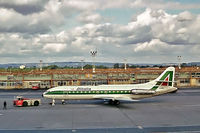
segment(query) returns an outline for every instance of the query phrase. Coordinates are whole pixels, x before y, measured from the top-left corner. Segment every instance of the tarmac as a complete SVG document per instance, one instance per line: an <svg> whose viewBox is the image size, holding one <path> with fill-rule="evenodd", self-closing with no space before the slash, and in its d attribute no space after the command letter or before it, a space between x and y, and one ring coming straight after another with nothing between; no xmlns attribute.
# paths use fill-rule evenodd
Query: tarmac
<svg viewBox="0 0 200 133"><path fill-rule="evenodd" d="M102 100L70 100L63 106L60 101L56 101L55 107L50 105L51 100L42 98L41 96L43 92L42 90L36 91L27 90L19 91L15 90L9 91L0 91L0 132L6 133L7 132L20 132L18 133L36 132L40 133L47 132L79 133L98 133L102 132L109 133L115 133L150 132L195 132L200 132L200 88L189 88L185 89L179 89L177 93L170 93L168 94L140 100L136 102L123 102L118 106L108 105ZM20 95L29 98L41 98L42 104L36 107L33 106L29 107L14 107L12 102L15 96ZM7 101L7 110L3 110L3 102Z"/></svg>

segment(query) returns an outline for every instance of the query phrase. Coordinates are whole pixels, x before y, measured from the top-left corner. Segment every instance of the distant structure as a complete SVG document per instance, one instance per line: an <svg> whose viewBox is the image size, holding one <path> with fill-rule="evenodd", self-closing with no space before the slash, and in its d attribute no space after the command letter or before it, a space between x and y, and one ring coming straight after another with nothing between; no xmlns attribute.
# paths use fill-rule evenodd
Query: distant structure
<svg viewBox="0 0 200 133"><path fill-rule="evenodd" d="M91 50L90 52L93 59L93 65L92 63L93 69L93 73L95 73L95 58L97 54L97 50L93 50L95 51Z"/></svg>
<svg viewBox="0 0 200 133"><path fill-rule="evenodd" d="M94 73L89 69L84 69L83 71L80 69L44 69L43 71L39 71L34 69L29 71L8 71L8 69L2 70L0 72L0 89L26 89L30 88L34 89L36 88L45 89L60 86L78 86L99 85L108 84L112 85L125 84L136 84L145 83L152 80L156 78L164 71L167 66L162 67L158 67L136 68L130 68L126 70L124 68L112 69L114 68L100 69ZM195 67L191 66L190 67L186 66L179 69L177 65L176 70L176 77L175 75L176 80L175 84L179 87L200 87L200 70Z"/></svg>
<svg viewBox="0 0 200 133"><path fill-rule="evenodd" d="M182 57L181 56L177 56L178 62L178 68L181 69L181 59Z"/></svg>
<svg viewBox="0 0 200 133"><path fill-rule="evenodd" d="M21 66L18 68L23 69L27 66L24 65L19 65Z"/></svg>

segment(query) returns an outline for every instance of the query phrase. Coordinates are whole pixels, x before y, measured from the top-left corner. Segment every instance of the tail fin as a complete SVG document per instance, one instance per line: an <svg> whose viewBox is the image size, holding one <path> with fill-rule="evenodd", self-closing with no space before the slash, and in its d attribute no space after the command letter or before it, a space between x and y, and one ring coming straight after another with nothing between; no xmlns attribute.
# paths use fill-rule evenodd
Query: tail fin
<svg viewBox="0 0 200 133"><path fill-rule="evenodd" d="M150 89L155 90L160 86L169 86L173 87L174 85L174 80L175 68L173 67L168 67L158 78L154 80L154 82L158 82Z"/></svg>

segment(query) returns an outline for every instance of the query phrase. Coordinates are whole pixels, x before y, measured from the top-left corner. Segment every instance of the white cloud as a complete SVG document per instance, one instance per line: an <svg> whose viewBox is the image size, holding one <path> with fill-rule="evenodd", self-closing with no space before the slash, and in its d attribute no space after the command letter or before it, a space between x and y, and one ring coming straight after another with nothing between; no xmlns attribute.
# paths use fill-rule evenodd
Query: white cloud
<svg viewBox="0 0 200 133"><path fill-rule="evenodd" d="M56 35L55 38L57 42L65 43L65 42L69 41L69 37L67 33L64 31L62 31Z"/></svg>
<svg viewBox="0 0 200 133"><path fill-rule="evenodd" d="M170 9L176 7L176 9L198 9L199 5L195 4L183 4L172 1L168 2L161 0L121 0L117 2L116 1L98 0L62 0L60 1L54 0L42 2L38 0L27 3L27 0L6 2L0 0L0 54L4 59L15 60L19 58L26 60L31 57L40 60L37 58L60 59L80 59L83 57L88 58L90 57L89 50L98 48L99 52L98 55L100 59L108 61L113 61L125 57L129 58L130 61L141 61L137 58L143 59L147 62L151 62L147 56L150 55L154 57L168 53L171 55L165 56L171 58L172 56L179 55L185 56L198 57L198 51L200 39L200 15L195 15L188 11L184 11L178 14L173 15L162 9ZM108 11L127 8L135 8L136 6L139 11L140 13L132 11L135 19L122 25L114 22L107 22L105 13ZM40 6L34 10L28 11L27 9L36 7ZM144 9L138 9L139 8L147 8L144 12L140 12ZM23 6L25 10L18 10ZM127 15L123 15L121 19Z"/></svg>
<svg viewBox="0 0 200 133"><path fill-rule="evenodd" d="M97 13L85 12L81 14L77 17L77 20L83 23L99 23L103 20L102 17Z"/></svg>
<svg viewBox="0 0 200 133"><path fill-rule="evenodd" d="M137 44L135 48L134 49L135 52L145 51L157 53L158 54L159 52L163 52L163 51L168 53L171 51L169 50L175 47L172 45L171 46L168 44L163 42L158 39L154 39L149 42L146 42Z"/></svg>
<svg viewBox="0 0 200 133"><path fill-rule="evenodd" d="M63 3L61 3L65 6L63 7L73 8L71 9L85 10L89 10L96 9L98 5L98 4L94 2L96 1L87 0L81 1L83 0L66 0L68 1L63 1Z"/></svg>
<svg viewBox="0 0 200 133"><path fill-rule="evenodd" d="M193 15L189 12L187 11L183 11L185 12L181 12L178 16L178 18L177 16L178 21L191 21L193 19Z"/></svg>
<svg viewBox="0 0 200 133"><path fill-rule="evenodd" d="M18 33L16 32L24 33L28 33L32 34L39 33L46 33L50 31L51 29L51 27L55 27L59 26L64 23L64 18L62 14L61 15L59 11L60 9L60 3L53 1L49 1L45 6L43 11L37 13L29 14L25 15L20 13L16 11L11 8L1 8L1 5L0 8L0 18L1 16L0 23L1 23L0 28L0 32L5 32Z"/></svg>
<svg viewBox="0 0 200 133"><path fill-rule="evenodd" d="M145 8L160 9L173 9L171 10L177 9L175 10L182 9L199 9L200 7L198 4L186 3L188 4L183 4L179 2L173 1L156 0L135 0L133 1L132 1L130 5L131 5L132 8Z"/></svg>
<svg viewBox="0 0 200 133"><path fill-rule="evenodd" d="M44 45L43 49L45 53L56 52L57 52L57 53L65 50L66 46L66 44L60 43L48 43Z"/></svg>

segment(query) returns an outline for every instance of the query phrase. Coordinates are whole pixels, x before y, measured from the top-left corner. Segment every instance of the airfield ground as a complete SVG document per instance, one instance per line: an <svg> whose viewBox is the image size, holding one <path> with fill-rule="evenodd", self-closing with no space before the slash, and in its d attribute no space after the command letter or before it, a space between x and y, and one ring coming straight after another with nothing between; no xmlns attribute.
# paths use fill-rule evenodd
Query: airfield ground
<svg viewBox="0 0 200 133"><path fill-rule="evenodd" d="M56 101L56 105L52 107L48 103L52 101L41 97L43 91L6 91L0 91L0 132L52 132L89 133L97 132L116 133L121 132L125 133L140 132L200 132L200 88L188 88L186 89L179 89L178 92L141 100L136 102L126 102L122 103L118 106L111 106L106 104L101 100L69 100L67 104L63 105L62 106L61 101ZM35 107L13 107L12 103L13 97L19 95L31 98L41 98L42 100L42 105ZM2 110L4 100L8 102L7 110Z"/></svg>

